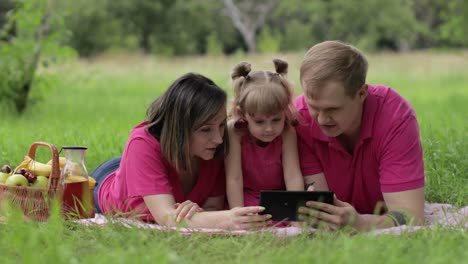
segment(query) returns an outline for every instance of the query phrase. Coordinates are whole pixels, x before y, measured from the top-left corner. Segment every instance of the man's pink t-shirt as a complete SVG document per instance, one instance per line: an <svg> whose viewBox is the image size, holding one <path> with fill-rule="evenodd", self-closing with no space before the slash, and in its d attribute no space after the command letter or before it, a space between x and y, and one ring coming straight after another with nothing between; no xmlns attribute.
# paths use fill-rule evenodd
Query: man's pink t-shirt
<svg viewBox="0 0 468 264"><path fill-rule="evenodd" d="M250 136L243 136L241 139L241 157L243 178L244 200L244 206L255 206L259 205L259 194L261 190L286 190L283 173L282 156L282 147L283 141L281 136L278 137L271 142L266 147L262 147L255 144Z"/></svg>
<svg viewBox="0 0 468 264"><path fill-rule="evenodd" d="M390 88L380 85L368 85L368 95L365 100L361 128L361 134L353 154L348 153L342 146L336 138L329 137L322 133L319 127L309 114L304 94L295 99L295 106L306 123L297 126L298 140L301 169L304 176L312 175L323 172L326 178L330 190L336 193L337 198L354 206L359 213L374 213L374 209L383 201L383 193L399 192L423 187L425 183L423 157L418 125L414 111L407 101Z"/></svg>
<svg viewBox="0 0 468 264"><path fill-rule="evenodd" d="M197 182L190 193L184 194L177 172L162 156L159 141L145 129L147 123L141 123L132 130L123 153L119 168L104 179L98 191L99 206L102 212L114 214L122 213L129 213L134 216L138 215L143 221L154 222L154 219L150 213L144 202L143 197L148 195L163 194L172 194L176 202L181 202L189 200L203 206L208 197L225 196L225 179L224 164L222 159L214 160L201 160L200 166L200 170Z"/></svg>

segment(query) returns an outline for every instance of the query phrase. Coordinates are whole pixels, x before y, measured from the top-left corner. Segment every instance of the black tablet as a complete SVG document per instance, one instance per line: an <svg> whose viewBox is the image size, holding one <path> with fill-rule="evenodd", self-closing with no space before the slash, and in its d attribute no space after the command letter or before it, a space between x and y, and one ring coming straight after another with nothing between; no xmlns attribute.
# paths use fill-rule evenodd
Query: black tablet
<svg viewBox="0 0 468 264"><path fill-rule="evenodd" d="M272 191L260 191L260 200L259 205L267 208L260 214L272 214L272 221L298 221L297 216L297 209L302 206L305 206L306 201L318 201L326 203L333 204L333 199L334 193L327 191L281 191L276 190Z"/></svg>

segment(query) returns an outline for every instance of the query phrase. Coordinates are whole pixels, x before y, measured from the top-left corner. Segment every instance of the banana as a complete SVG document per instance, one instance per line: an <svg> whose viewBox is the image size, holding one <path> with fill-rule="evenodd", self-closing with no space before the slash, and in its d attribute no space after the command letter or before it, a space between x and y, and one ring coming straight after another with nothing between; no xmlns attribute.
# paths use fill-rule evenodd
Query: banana
<svg viewBox="0 0 468 264"><path fill-rule="evenodd" d="M64 166L66 161L65 157L59 157L59 166L61 170ZM46 164L51 166L52 164L52 160L53 159L49 160Z"/></svg>
<svg viewBox="0 0 468 264"><path fill-rule="evenodd" d="M24 160L20 165L24 163L25 162L27 162L27 166L25 169L34 174L37 176L44 176L49 177L51 173L52 169L51 165L49 165L36 161L32 159L28 156L25 156Z"/></svg>
<svg viewBox="0 0 468 264"><path fill-rule="evenodd" d="M90 176L88 176L89 186L90 188L94 188L96 184L96 180Z"/></svg>
<svg viewBox="0 0 468 264"><path fill-rule="evenodd" d="M87 181L87 178L82 176L76 175L70 175L65 178L65 183L72 183L83 182Z"/></svg>
<svg viewBox="0 0 468 264"><path fill-rule="evenodd" d="M11 175L15 173L20 169L24 168L24 169L28 170L29 164L31 159L26 159L26 156L25 158L15 169L11 171Z"/></svg>

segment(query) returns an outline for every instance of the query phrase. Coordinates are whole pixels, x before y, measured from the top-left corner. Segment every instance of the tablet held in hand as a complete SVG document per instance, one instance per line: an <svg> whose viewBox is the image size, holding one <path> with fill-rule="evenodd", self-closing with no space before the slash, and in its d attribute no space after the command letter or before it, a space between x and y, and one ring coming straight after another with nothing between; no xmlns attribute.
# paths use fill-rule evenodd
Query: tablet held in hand
<svg viewBox="0 0 468 264"><path fill-rule="evenodd" d="M307 201L315 201L333 204L333 199L334 193L329 191L284 191L274 190L270 191L260 191L260 200L259 205L266 208L261 214L272 214L272 221L298 221L297 216L297 211L299 207L304 206Z"/></svg>

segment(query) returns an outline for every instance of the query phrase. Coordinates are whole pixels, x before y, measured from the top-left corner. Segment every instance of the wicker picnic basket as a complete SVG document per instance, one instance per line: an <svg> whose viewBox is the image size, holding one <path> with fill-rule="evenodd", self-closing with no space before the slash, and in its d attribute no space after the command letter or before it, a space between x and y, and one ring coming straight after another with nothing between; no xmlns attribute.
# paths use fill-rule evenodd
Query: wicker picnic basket
<svg viewBox="0 0 468 264"><path fill-rule="evenodd" d="M49 217L49 211L51 207L51 204L54 198L61 198L63 191L63 186L60 184L61 180L61 176L59 162L59 154L57 148L52 144L44 142L35 142L30 147L28 155L31 159L35 159L36 150L40 146L46 147L50 149L52 156L52 170L49 179L47 188L43 188L22 186L9 186L4 184L0 184L0 208L8 201L12 206L18 206L21 208L26 219L31 219L37 221L46 221Z"/></svg>

